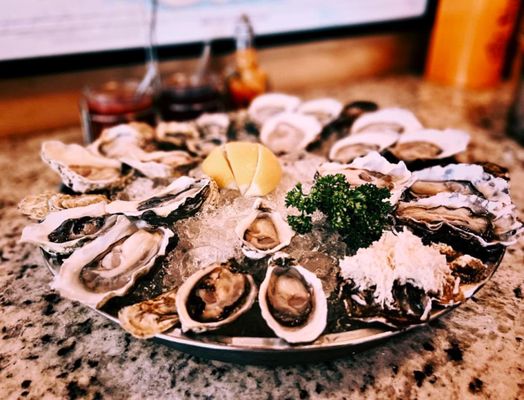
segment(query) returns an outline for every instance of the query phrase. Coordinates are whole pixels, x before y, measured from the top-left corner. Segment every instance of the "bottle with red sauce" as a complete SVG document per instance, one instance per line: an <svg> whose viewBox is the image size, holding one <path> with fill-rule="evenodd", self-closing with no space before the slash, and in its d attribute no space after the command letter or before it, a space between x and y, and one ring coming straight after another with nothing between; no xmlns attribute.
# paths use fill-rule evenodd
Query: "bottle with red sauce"
<svg viewBox="0 0 524 400"><path fill-rule="evenodd" d="M147 123L153 126L156 122L156 114L153 102L153 92L152 88L148 88L144 93L139 93L137 90L139 82L135 80L126 80L124 81L111 81L96 87L87 87L84 91L80 104L85 143L90 143L96 139L104 129L120 124L134 121Z"/></svg>

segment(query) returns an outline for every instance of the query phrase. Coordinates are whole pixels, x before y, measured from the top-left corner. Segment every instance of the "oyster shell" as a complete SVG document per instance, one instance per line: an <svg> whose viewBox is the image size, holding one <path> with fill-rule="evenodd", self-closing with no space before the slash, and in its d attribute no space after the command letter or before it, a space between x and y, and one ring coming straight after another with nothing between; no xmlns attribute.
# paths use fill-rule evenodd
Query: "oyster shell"
<svg viewBox="0 0 524 400"><path fill-rule="evenodd" d="M196 124L193 122L160 122L156 128L156 140L162 143L168 144L177 148L187 148L187 142L197 140L199 139L199 133Z"/></svg>
<svg viewBox="0 0 524 400"><path fill-rule="evenodd" d="M123 214L129 217L139 218L153 225L158 225L169 224L177 220L191 215L198 211L211 193L212 186L209 179L203 178L198 180L185 176L175 180L168 186L155 191L150 197L140 200L132 201L116 200L107 205L106 211L111 214Z"/></svg>
<svg viewBox="0 0 524 400"><path fill-rule="evenodd" d="M248 116L254 123L260 126L266 122L270 118L278 114L285 112L293 112L299 105L301 101L298 97L288 95L279 93L267 93L269 94L264 94L257 97L252 101L248 109Z"/></svg>
<svg viewBox="0 0 524 400"><path fill-rule="evenodd" d="M447 129L442 131L431 129L426 129L407 133L401 136L395 145L388 150L398 159L408 162L419 160L433 160L444 159L453 156L466 150L470 137L466 132L457 130Z"/></svg>
<svg viewBox="0 0 524 400"><path fill-rule="evenodd" d="M327 325L327 301L323 290L321 281L311 272L299 265L291 265L285 254L278 254L270 261L265 278L260 287L258 298L263 318L276 335L290 343L300 343L311 342L321 335Z"/></svg>
<svg viewBox="0 0 524 400"><path fill-rule="evenodd" d="M22 233L21 241L31 243L38 245L49 254L65 256L70 254L78 248L97 237L103 232L111 228L116 223L116 218L106 215L106 202L101 202L81 207L77 207L49 213L45 219L40 223L31 224L25 227Z"/></svg>
<svg viewBox="0 0 524 400"><path fill-rule="evenodd" d="M322 126L317 119L311 116L294 113L289 113L280 113L266 120L263 125L260 134L260 138L261 142L274 152L278 154L287 153L296 153L302 151L311 143L318 139Z"/></svg>
<svg viewBox="0 0 524 400"><path fill-rule="evenodd" d="M123 308L119 311L118 316L121 326L135 337L141 339L150 338L169 329L174 326L179 322L176 305L176 290L170 290L152 299L146 300Z"/></svg>
<svg viewBox="0 0 524 400"><path fill-rule="evenodd" d="M346 180L352 185L373 184L379 187L386 188L391 191L390 203L396 204L406 187L410 185L412 180L411 173L402 161L397 164L390 163L386 159L376 152L371 152L365 156L355 159L351 164L327 163L321 164L318 170L318 174L322 176L328 175L332 175L340 173L346 176Z"/></svg>
<svg viewBox="0 0 524 400"><path fill-rule="evenodd" d="M500 244L507 246L515 243L518 235L523 231L522 223L516 218L514 205L502 205L498 202L490 201L474 195L465 195L458 193L443 192L433 196L419 199L409 202L400 202L396 211L397 217L400 221L420 227L429 232L437 233L444 227L448 228L460 238L467 240L474 240L484 247Z"/></svg>
<svg viewBox="0 0 524 400"><path fill-rule="evenodd" d="M399 134L393 131L385 131L381 132L366 132L349 136L334 143L330 150L329 155L329 160L344 163L348 163L352 161L356 158L364 156L373 151L380 152L393 145L398 140Z"/></svg>
<svg viewBox="0 0 524 400"><path fill-rule="evenodd" d="M180 321L184 332L191 331L197 333L215 330L235 320L250 309L256 299L257 289L253 279L250 275L232 271L230 263L215 263L191 275L179 288L176 299Z"/></svg>
<svg viewBox="0 0 524 400"><path fill-rule="evenodd" d="M116 160L96 155L92 153L82 146L75 144L65 144L59 141L47 141L42 144L41 154L42 160L61 176L62 182L71 189L76 192L85 193L85 192L111 188L123 185L125 177L121 176L121 163Z"/></svg>
<svg viewBox="0 0 524 400"><path fill-rule="evenodd" d="M110 298L126 294L139 278L150 270L158 257L164 255L170 239L175 234L171 231L163 228L152 230L139 227L123 216L117 216L114 226L98 237L73 253L62 265L52 284L53 288L58 290L62 296L72 300L76 300L88 305L99 308L103 306Z"/></svg>
<svg viewBox="0 0 524 400"><path fill-rule="evenodd" d="M34 220L42 221L49 213L66 209L78 207L83 207L92 204L103 202L107 203L109 201L106 196L100 195L79 195L75 196L48 191L41 194L27 196L19 202L18 207L21 213Z"/></svg>
<svg viewBox="0 0 524 400"><path fill-rule="evenodd" d="M302 114L309 115L314 117L324 126L336 119L340 114L343 108L343 104L334 99L328 98L321 98L304 102L298 107L297 112Z"/></svg>
<svg viewBox="0 0 524 400"><path fill-rule="evenodd" d="M511 199L509 193L509 184L505 179L496 177L490 174L485 172L482 166L469 164L451 164L444 166L436 166L417 171L413 173L414 182L408 190L409 194L413 197L418 198L433 196L441 192L451 192L460 193L466 195L476 195L492 201L502 202L504 204L511 204Z"/></svg>
<svg viewBox="0 0 524 400"><path fill-rule="evenodd" d="M253 206L253 211L245 218L240 221L235 230L237 235L242 242L242 251L248 258L259 259L276 252L289 245L295 233L279 213L267 207L263 204L261 199L257 199Z"/></svg>
<svg viewBox="0 0 524 400"><path fill-rule="evenodd" d="M230 120L227 114L223 113L205 113L198 118L195 122L201 134L199 139L188 140L187 145L188 150L201 157L207 156L213 149L226 143L227 141L227 134L230 124Z"/></svg>
<svg viewBox="0 0 524 400"><path fill-rule="evenodd" d="M408 110L400 108L385 108L372 112L365 113L355 120L350 130L352 134L365 132L390 131L392 130L399 133L406 133L422 129L422 125L412 112Z"/></svg>
<svg viewBox="0 0 524 400"><path fill-rule="evenodd" d="M196 165L197 159L184 150L174 150L172 151L157 151L146 153L137 154L135 158L127 157L123 157L119 160L151 179L160 178L170 178L180 176L184 174Z"/></svg>

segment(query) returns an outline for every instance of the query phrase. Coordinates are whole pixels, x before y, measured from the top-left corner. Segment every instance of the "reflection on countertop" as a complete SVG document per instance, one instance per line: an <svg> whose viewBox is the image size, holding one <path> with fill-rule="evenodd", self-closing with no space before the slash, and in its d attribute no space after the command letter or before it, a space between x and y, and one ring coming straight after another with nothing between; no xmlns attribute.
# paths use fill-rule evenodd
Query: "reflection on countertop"
<svg viewBox="0 0 524 400"><path fill-rule="evenodd" d="M366 351L336 361L297 366L275 367L243 366L199 359L148 341L139 341L86 307L61 298L49 288L50 276L35 247L17 242L26 221L17 211L16 206L23 195L56 189L59 179L39 161L39 146L44 139L53 138L70 142L81 140L80 129L70 129L30 138L0 140L0 159L0 304L3 310L0 325L0 398L119 398L248 398L255 399L284 398L296 399L319 398L464 398L474 396L506 399L523 397L524 343L524 238L511 248L493 279L471 300L439 321L400 336ZM482 92L464 92L428 84L410 75L362 81L346 87L318 88L297 93L306 97L332 96L344 101L363 99L375 100L381 106L397 105L411 109L427 126L438 128L454 127L470 131L473 139L471 149L462 159L487 160L507 166L511 174L512 195L522 218L524 214L524 149L503 135L510 91L508 87Z"/></svg>

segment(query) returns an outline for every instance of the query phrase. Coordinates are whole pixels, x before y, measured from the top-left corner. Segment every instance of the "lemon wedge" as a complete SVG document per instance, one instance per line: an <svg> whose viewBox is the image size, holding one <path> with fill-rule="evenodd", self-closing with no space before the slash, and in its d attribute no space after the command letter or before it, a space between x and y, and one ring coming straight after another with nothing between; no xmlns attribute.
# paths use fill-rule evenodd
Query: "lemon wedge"
<svg viewBox="0 0 524 400"><path fill-rule="evenodd" d="M203 162L202 167L203 171L209 176L216 181L220 188L237 189L245 196L249 197L256 196L263 196L274 190L279 183L282 175L282 170L278 159L268 148L261 144L248 142L232 142L214 149Z"/></svg>

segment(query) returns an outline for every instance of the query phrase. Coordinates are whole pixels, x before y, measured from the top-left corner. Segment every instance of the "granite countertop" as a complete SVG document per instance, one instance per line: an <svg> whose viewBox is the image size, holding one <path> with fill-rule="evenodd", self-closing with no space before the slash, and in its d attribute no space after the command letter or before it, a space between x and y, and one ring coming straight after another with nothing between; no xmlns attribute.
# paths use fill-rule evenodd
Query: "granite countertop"
<svg viewBox="0 0 524 400"><path fill-rule="evenodd" d="M39 161L40 142L52 138L69 142L82 140L79 127L29 138L13 138L0 140L0 307L0 399L28 398L39 399L69 398L108 399L209 398L292 399L325 398L341 399L348 398L472 398L511 399L524 398L524 237L509 250L495 276L473 299L435 323L404 334L366 351L336 361L284 367L243 366L196 358L149 341L137 340L93 311L79 304L62 299L49 288L50 276L37 251L32 245L17 243L26 219L18 214L16 206L23 195L56 189L59 179ZM413 110L427 126L438 128L453 127L468 130L474 138L469 156L502 164L511 170L512 194L522 217L524 213L524 149L503 135L504 122L510 95L508 86L489 91L468 93L427 84L417 78L405 76L364 81L337 88L319 88L299 94L309 97L333 96L342 100L371 99L383 106L399 105Z"/></svg>

